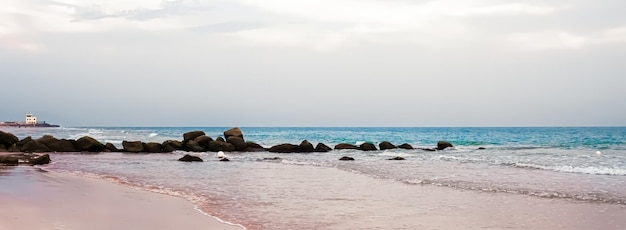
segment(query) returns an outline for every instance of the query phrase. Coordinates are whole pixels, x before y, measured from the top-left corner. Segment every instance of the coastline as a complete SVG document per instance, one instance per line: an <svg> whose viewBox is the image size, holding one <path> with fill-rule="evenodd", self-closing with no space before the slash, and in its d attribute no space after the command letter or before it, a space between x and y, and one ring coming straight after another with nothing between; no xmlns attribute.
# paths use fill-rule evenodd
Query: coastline
<svg viewBox="0 0 626 230"><path fill-rule="evenodd" d="M0 168L0 218L0 230L19 229L164 229L204 229L237 230L246 229L239 225L228 224L215 217L208 215L183 198L133 188L104 180L51 171L46 171L35 167L25 166L11 166Z"/></svg>

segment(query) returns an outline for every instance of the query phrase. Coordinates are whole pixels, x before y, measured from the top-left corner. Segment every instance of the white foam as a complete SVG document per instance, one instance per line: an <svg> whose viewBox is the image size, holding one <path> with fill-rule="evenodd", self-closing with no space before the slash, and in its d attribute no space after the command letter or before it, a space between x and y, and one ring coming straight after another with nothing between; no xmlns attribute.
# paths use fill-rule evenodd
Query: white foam
<svg viewBox="0 0 626 230"><path fill-rule="evenodd" d="M551 167L546 167L546 169L562 172L581 173L587 174L608 175L614 175L625 176L626 174L626 169L615 168L603 167L584 167L562 166L553 166Z"/></svg>
<svg viewBox="0 0 626 230"><path fill-rule="evenodd" d="M154 137L160 135L157 133L151 133L147 136L152 137Z"/></svg>

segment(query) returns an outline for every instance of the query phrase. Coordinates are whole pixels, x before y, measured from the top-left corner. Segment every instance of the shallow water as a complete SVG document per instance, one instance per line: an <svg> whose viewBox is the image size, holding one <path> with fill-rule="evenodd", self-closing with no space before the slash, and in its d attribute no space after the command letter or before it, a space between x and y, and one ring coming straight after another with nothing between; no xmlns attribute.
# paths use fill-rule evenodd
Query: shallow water
<svg viewBox="0 0 626 230"><path fill-rule="evenodd" d="M183 196L198 204L208 213L232 222L244 224L250 229L476 229L480 228L555 229L599 229L623 229L626 203L626 128L242 128L246 139L267 146L287 142L296 144L305 138L315 144L319 141L328 144L391 141L395 144L409 143L417 147L433 147L438 140L448 140L457 147L443 151L395 150L365 152L349 150L302 154L248 153L228 153L231 162L218 162L212 153L195 153L207 162L185 163L175 161L186 152L166 154L54 154L48 169L104 178L154 191ZM227 128L71 128L73 129L18 130L17 136L52 134L57 137L73 138L92 134L102 141L120 142L124 140L160 141L168 139L182 139L182 133L191 130L203 130L214 138ZM357 160L349 162L337 161L342 156L352 156ZM401 155L406 161L389 161L385 159ZM275 161L261 160L271 157L283 158Z"/></svg>

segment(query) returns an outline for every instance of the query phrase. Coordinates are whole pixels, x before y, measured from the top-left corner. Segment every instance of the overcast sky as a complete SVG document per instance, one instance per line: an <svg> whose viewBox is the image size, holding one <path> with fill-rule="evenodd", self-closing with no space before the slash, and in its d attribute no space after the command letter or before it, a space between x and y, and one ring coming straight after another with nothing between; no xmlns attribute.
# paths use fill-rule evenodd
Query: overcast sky
<svg viewBox="0 0 626 230"><path fill-rule="evenodd" d="M41 120L68 126L573 126L626 126L626 1L606 0L428 0L106 0L0 0L0 120L22 120L25 113L33 113Z"/></svg>

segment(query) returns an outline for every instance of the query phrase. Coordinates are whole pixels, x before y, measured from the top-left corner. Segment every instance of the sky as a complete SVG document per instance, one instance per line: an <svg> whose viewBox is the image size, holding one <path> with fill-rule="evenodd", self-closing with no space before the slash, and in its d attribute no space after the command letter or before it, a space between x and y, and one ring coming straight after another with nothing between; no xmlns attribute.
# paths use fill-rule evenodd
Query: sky
<svg viewBox="0 0 626 230"><path fill-rule="evenodd" d="M626 13L626 1L604 0L456 0L106 0L0 0L0 120L23 120L26 113L34 113L40 121L68 126L490 126L626 126Z"/></svg>

